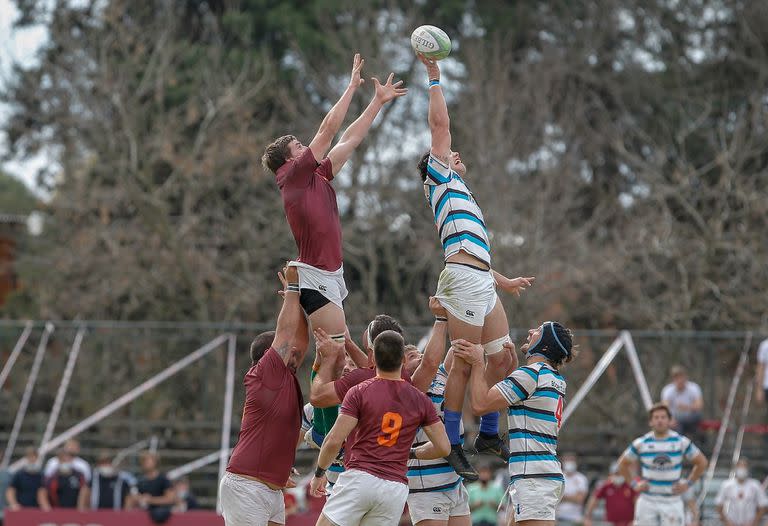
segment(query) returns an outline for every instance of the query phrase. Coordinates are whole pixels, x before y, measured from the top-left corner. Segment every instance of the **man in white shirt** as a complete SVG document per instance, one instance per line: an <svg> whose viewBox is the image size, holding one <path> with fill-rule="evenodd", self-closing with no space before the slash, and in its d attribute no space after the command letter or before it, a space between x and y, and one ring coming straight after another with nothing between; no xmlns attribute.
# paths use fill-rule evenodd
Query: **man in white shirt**
<svg viewBox="0 0 768 526"><path fill-rule="evenodd" d="M580 524L583 519L583 506L589 490L589 483L587 477L581 473L577 471L578 467L576 455L572 453L565 453L563 457L562 467L565 481L563 496L559 505L558 505L556 517L558 526L566 526Z"/></svg>
<svg viewBox="0 0 768 526"><path fill-rule="evenodd" d="M65 452L73 457L72 464L73 469L79 472L84 476L86 483L90 483L91 477L91 468L88 462L78 456L80 452L80 445L78 441L74 439L66 440L64 447L62 448ZM54 456L46 462L43 472L46 479L51 477L58 471L59 465L59 460L57 456Z"/></svg>
<svg viewBox="0 0 768 526"><path fill-rule="evenodd" d="M661 393L662 402L666 403L672 414L674 421L673 429L679 433L686 435L695 434L702 417L703 401L702 391L698 384L688 380L686 369L681 366L677 365L671 368L671 376L672 382L664 387Z"/></svg>
<svg viewBox="0 0 768 526"><path fill-rule="evenodd" d="M731 478L723 483L716 498L716 504L722 523L726 526L756 526L761 523L761 519L768 509L768 498L764 489L757 480L749 477L749 468L747 459L743 458L737 463L735 478Z"/></svg>
<svg viewBox="0 0 768 526"><path fill-rule="evenodd" d="M765 403L766 398L768 398L768 339L764 339L758 347L757 357L757 361L756 382L757 380L756 393L757 401L761 404Z"/></svg>

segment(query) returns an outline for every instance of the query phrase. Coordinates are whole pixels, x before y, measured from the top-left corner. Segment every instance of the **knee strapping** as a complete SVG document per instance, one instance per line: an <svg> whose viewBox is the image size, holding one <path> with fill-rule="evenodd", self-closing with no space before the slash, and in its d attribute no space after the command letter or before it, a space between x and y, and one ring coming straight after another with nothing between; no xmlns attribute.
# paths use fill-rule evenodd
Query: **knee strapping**
<svg viewBox="0 0 768 526"><path fill-rule="evenodd" d="M486 356L496 354L502 351L504 344L510 341L509 334L502 337L487 343L483 344L483 348L485 352Z"/></svg>

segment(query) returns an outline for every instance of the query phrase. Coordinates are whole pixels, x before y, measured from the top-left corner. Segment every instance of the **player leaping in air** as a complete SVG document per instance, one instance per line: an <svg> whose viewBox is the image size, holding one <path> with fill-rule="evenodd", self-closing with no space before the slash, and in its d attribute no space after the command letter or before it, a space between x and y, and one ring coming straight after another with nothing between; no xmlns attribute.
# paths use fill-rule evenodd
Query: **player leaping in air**
<svg viewBox="0 0 768 526"><path fill-rule="evenodd" d="M505 311L495 292L496 285L518 294L532 283L534 278L517 278L511 281L491 269L490 242L482 212L464 181L466 170L459 153L451 150L450 120L445 99L440 86L440 71L437 62L418 54L420 60L425 64L429 79L429 109L428 118L431 134L431 149L422 158L418 166L423 181L425 194L435 218L435 224L444 250L445 268L440 275L435 296L448 312L448 332L452 340L463 339L483 346L488 361L487 382L494 384L503 379L510 364L510 355L503 351L505 343L509 341L509 329ZM478 474L466 459L461 443L459 427L470 368L464 360L454 360L446 383L444 413L446 430L452 445L451 453L446 459L459 475L470 481L477 480ZM499 412L492 412L481 417L480 432L474 443L476 451L492 453L508 461L508 449L499 436Z"/></svg>
<svg viewBox="0 0 768 526"><path fill-rule="evenodd" d="M306 313L313 328L321 328L339 342L343 342L346 326L342 302L347 293L343 276L341 227L335 192L331 182L367 134L375 118L385 104L407 93L401 81L393 83L394 74L390 74L385 84L381 84L376 78L372 79L375 90L372 100L363 112L345 131L335 146L330 148L333 139L342 125L354 93L363 82L360 72L365 61L355 54L350 83L342 96L325 117L310 144L306 147L293 135L282 136L267 146L261 162L274 173L282 196L285 214L299 251L298 259L289 265L298 267L301 305ZM315 422L321 436L327 433L335 420L337 408L316 411Z"/></svg>

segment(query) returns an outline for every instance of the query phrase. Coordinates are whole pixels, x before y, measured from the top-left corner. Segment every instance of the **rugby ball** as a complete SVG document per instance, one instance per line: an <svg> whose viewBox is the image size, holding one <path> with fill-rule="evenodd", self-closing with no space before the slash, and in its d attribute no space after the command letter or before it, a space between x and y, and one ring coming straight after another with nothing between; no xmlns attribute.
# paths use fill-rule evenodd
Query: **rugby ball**
<svg viewBox="0 0 768 526"><path fill-rule="evenodd" d="M445 58L450 54L451 48L451 41L447 34L439 28L431 25L422 25L415 29L411 36L411 43L412 47L417 53L421 53L428 58L436 60L440 60Z"/></svg>

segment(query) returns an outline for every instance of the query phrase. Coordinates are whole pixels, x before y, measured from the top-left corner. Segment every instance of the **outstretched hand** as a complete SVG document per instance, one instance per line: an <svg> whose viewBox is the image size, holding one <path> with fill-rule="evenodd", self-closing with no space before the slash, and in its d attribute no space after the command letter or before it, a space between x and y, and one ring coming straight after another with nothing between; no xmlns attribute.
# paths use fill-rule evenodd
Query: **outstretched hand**
<svg viewBox="0 0 768 526"><path fill-rule="evenodd" d="M440 80L440 69L438 64L436 60L428 58L421 53L416 54L419 59L425 66L430 80Z"/></svg>
<svg viewBox="0 0 768 526"><path fill-rule="evenodd" d="M382 85L379 80L375 77L372 78L375 89L375 97L382 105L398 97L405 95L408 91L407 88L402 88L403 82L402 80L398 81L393 84L394 73L390 73L386 83Z"/></svg>
<svg viewBox="0 0 768 526"><path fill-rule="evenodd" d="M519 277L512 279L501 277L497 280L497 286L506 292L519 297L522 291L524 291L534 283L536 277Z"/></svg>
<svg viewBox="0 0 768 526"><path fill-rule="evenodd" d="M316 350L323 360L328 359L337 360L340 355L343 355L344 351L344 343L338 342L330 338L330 337L322 328L318 328L313 331L316 343Z"/></svg>
<svg viewBox="0 0 768 526"><path fill-rule="evenodd" d="M454 356L465 360L468 364L473 365L477 364L482 365L484 362L484 350L481 344L475 344L463 339L452 340L451 344L454 354Z"/></svg>
<svg viewBox="0 0 768 526"><path fill-rule="evenodd" d="M355 89L364 83L364 78L361 77L361 71L364 64L364 60L359 53L355 53L353 61L353 66L349 85L349 87Z"/></svg>

